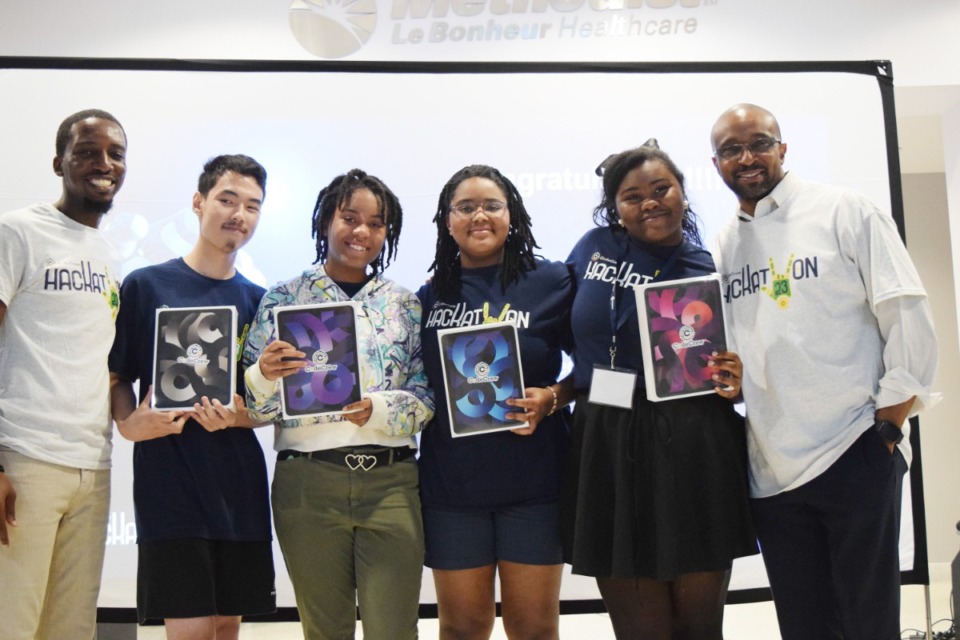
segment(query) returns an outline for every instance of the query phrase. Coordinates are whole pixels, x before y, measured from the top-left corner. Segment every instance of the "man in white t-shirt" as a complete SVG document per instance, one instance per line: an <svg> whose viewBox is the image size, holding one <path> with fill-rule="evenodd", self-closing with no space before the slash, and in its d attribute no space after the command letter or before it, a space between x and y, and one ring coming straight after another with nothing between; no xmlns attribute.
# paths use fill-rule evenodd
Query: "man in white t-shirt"
<svg viewBox="0 0 960 640"><path fill-rule="evenodd" d="M931 389L937 362L937 345L926 294L890 216L854 191L804 182L783 167L787 149L774 115L760 107L741 103L723 113L712 128L713 164L739 201L740 209L719 233L714 259L723 278L732 343L744 362L742 390L747 413L752 508L784 640L893 640L899 637L899 569L898 546L902 478L910 459L907 418L937 400Z"/></svg>
<svg viewBox="0 0 960 640"><path fill-rule="evenodd" d="M97 230L125 176L126 135L114 116L100 110L86 110L66 118L57 132L53 171L62 178L62 193L58 201L0 214L0 637L13 639L88 640L93 639L109 509L111 434L107 356L112 344L119 301L114 252Z"/></svg>

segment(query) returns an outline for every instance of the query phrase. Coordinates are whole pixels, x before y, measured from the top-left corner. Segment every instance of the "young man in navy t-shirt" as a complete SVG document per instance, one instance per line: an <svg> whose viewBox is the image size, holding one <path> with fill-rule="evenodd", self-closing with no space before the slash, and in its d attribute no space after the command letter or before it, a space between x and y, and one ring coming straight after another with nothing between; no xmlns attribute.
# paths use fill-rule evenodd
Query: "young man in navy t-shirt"
<svg viewBox="0 0 960 640"><path fill-rule="evenodd" d="M197 242L186 256L130 273L121 287L116 341L110 355L112 409L119 432L134 443L134 498L138 535L138 619L164 619L169 638L197 638L236 637L242 616L275 611L274 579L266 467L262 450L251 428L255 426L244 405L243 373L238 369L233 407L202 397L190 411L158 411L149 405L157 308L232 306L237 310L238 342L242 342L265 290L235 270L236 253L250 240L258 224L266 180L264 167L245 155L216 156L205 164L192 205L201 225ZM139 406L134 397L133 382L140 381Z"/></svg>

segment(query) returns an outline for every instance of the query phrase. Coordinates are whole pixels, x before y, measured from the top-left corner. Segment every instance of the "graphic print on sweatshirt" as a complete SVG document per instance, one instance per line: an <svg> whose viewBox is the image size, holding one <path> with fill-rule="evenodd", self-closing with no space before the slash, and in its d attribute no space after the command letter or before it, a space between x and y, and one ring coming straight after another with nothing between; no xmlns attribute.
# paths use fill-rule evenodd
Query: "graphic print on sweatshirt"
<svg viewBox="0 0 960 640"><path fill-rule="evenodd" d="M796 286L802 281L819 278L819 265L817 256L797 258L792 252L783 263L782 271L777 267L778 263L772 256L768 260L768 265L762 268L758 268L748 263L738 271L722 274L722 282L725 302L730 303L741 298L761 293L766 295L781 309L788 309Z"/></svg>

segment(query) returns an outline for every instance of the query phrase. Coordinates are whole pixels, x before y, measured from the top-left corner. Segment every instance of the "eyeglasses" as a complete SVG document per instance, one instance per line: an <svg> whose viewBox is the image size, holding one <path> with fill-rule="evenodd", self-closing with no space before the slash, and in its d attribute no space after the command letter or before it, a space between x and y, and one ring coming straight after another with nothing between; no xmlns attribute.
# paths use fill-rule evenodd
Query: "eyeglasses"
<svg viewBox="0 0 960 640"><path fill-rule="evenodd" d="M507 205L503 201L491 200L481 203L477 203L468 201L459 203L451 207L451 212L462 218L472 218L481 211L485 212L489 217L500 217L507 211Z"/></svg>
<svg viewBox="0 0 960 640"><path fill-rule="evenodd" d="M733 144L722 147L715 151L715 155L718 159L725 160L731 160L740 159L743 155L744 151L749 151L754 156L769 152L776 145L781 144L780 140L769 137L760 137L749 143L745 144Z"/></svg>

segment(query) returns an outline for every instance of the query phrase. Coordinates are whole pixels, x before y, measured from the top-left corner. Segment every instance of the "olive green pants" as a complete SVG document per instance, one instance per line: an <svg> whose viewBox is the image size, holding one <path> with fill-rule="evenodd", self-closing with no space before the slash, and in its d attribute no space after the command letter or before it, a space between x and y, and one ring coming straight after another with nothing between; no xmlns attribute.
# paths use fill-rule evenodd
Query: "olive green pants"
<svg viewBox="0 0 960 640"><path fill-rule="evenodd" d="M353 639L359 605L364 640L407 640L416 638L424 550L423 533L418 488L418 467L414 458L387 466L378 466L367 471L305 458L295 458L277 462L272 489L272 503L277 536L294 589L305 640L338 640Z"/></svg>

